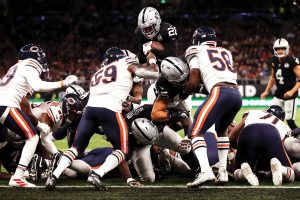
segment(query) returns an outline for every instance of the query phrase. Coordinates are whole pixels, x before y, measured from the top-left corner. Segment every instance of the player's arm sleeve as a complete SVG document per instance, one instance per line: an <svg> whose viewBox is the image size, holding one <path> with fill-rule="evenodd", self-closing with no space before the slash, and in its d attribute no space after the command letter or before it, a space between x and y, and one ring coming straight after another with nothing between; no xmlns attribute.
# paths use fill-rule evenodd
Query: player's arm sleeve
<svg viewBox="0 0 300 200"><path fill-rule="evenodd" d="M46 92L51 91L56 89L61 88L62 85L61 82L50 82L42 81L40 78L39 74L37 70L31 67L27 67L27 72L25 75L26 78L28 83L33 90L35 91Z"/></svg>
<svg viewBox="0 0 300 200"><path fill-rule="evenodd" d="M157 71L151 70L149 69L151 68L140 67L136 65L131 65L128 67L129 71L133 72L136 76L144 78L155 79L159 77L159 73L157 69Z"/></svg>

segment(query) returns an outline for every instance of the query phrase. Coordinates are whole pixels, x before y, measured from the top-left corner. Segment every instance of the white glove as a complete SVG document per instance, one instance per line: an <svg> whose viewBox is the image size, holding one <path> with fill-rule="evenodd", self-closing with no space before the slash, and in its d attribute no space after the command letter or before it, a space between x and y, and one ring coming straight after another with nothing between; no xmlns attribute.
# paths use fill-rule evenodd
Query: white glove
<svg viewBox="0 0 300 200"><path fill-rule="evenodd" d="M40 133L44 135L48 135L51 131L50 127L45 123L42 123L38 121L38 125L36 127L40 132Z"/></svg>
<svg viewBox="0 0 300 200"><path fill-rule="evenodd" d="M144 44L143 45L143 52L146 56L148 53L152 48L151 46L152 42L153 41L151 41L149 42L148 42Z"/></svg>
<svg viewBox="0 0 300 200"><path fill-rule="evenodd" d="M131 187L139 187L144 186L144 185L132 178L128 178L127 180L127 184Z"/></svg>
<svg viewBox="0 0 300 200"><path fill-rule="evenodd" d="M69 75L64 81L63 79L63 86L66 87L67 87L77 82L78 82L78 80L77 76L73 75Z"/></svg>

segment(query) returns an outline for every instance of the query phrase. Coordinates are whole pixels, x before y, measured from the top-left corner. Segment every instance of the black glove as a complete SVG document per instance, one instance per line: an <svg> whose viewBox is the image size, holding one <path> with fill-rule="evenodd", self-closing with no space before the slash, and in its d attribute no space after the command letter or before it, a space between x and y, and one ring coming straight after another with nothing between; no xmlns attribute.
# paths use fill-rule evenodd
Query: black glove
<svg viewBox="0 0 300 200"><path fill-rule="evenodd" d="M170 121L179 121L181 119L185 119L189 118L189 113L188 111L184 111L178 110L180 111L170 112L169 113L169 117Z"/></svg>

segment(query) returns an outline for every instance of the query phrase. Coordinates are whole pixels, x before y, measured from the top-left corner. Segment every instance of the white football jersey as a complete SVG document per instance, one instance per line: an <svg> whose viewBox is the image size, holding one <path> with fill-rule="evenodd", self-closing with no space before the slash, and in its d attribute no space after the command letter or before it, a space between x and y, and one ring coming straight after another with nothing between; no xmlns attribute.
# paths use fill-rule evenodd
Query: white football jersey
<svg viewBox="0 0 300 200"><path fill-rule="evenodd" d="M90 96L88 101L87 106L94 107L100 107L109 109L115 112L122 112L122 104L126 99L128 95L132 88L133 82L133 78L131 73L127 70L130 65L134 64L138 64L136 60L129 57L126 57L109 64L100 69L93 75L90 86Z"/></svg>
<svg viewBox="0 0 300 200"><path fill-rule="evenodd" d="M290 135L291 133L291 129L282 121L273 115L273 114L259 110L251 110L247 112L248 114L245 120L245 126L253 124L270 124L276 127L280 134L281 139L283 140L285 137Z"/></svg>
<svg viewBox="0 0 300 200"><path fill-rule="evenodd" d="M52 101L54 102L49 101L48 102L44 102L34 107L32 110L33 115L38 119L40 118L43 113L47 113L48 117L50 118L54 125L52 131L53 132L55 132L61 125L63 119L63 115L61 107L61 104L58 102Z"/></svg>
<svg viewBox="0 0 300 200"><path fill-rule="evenodd" d="M4 106L15 107L20 108L20 103L23 97L25 97L28 93L32 94L33 90L28 83L26 76L27 77L32 76L28 73L37 73L31 75L34 76L39 76L39 72L36 70L29 70L27 69L33 68L37 69L42 67L41 66L36 60L32 59L27 59L21 61L17 63L9 69L5 76L0 80L0 96L3 98L0 98L0 105Z"/></svg>
<svg viewBox="0 0 300 200"><path fill-rule="evenodd" d="M224 48L204 45L202 46L190 46L186 51L185 57L186 57L188 64L191 69L196 68L200 70L202 80L209 93L213 86L218 83L222 82L226 82L230 83L237 84L236 79L237 81L237 74L236 70L233 66L232 56L231 52Z"/></svg>

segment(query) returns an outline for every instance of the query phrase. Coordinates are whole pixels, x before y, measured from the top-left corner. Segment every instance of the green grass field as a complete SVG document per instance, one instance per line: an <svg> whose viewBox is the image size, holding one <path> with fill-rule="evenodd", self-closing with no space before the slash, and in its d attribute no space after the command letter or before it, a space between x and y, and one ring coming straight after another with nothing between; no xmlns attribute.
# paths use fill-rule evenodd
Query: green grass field
<svg viewBox="0 0 300 200"><path fill-rule="evenodd" d="M103 141L103 136L96 134L95 134L90 141L89 145L87 149L90 150L98 147L105 146L110 146L110 143L104 140ZM241 121L242 116L244 113L246 111L250 109L259 109L263 110L266 108L264 107L256 107L258 108L250 107L243 107L236 116L235 119L235 120L237 123ZM65 140L61 140L56 142L57 147L62 150L66 150L67 146L67 145ZM296 122L296 124L300 125L300 106L297 111ZM183 135L183 131L178 132L181 136ZM193 108L193 114L195 113L196 109L197 108Z"/></svg>
<svg viewBox="0 0 300 200"><path fill-rule="evenodd" d="M130 199L153 199L157 200L164 199L231 199L294 199L300 199L300 193L298 192L300 188L300 182L296 182L284 185L276 188L271 181L262 181L259 186L255 187L250 186L245 183L238 183L231 181L225 186L215 186L212 182L206 185L196 189L190 189L186 188L186 183L193 180L192 178L182 178L177 175L173 175L164 179L158 180L154 183L145 183L145 186L140 188L130 188L126 185L125 181L120 178L107 178L103 180L108 189L107 191L96 191L93 187L88 185L85 179L79 179L75 180L69 179L60 179L56 190L52 192L45 191L44 186L44 182L38 183L38 187L35 189L13 188L8 187L8 180L0 180L0 199L58 199L56 200L65 199ZM107 146L110 144L102 139L101 135L95 135L91 140L88 149L91 149L102 146ZM66 141L63 140L55 143L62 150L66 149ZM236 117L236 122L240 122L242 114L250 108L243 108ZM299 107L296 122L300 121Z"/></svg>

